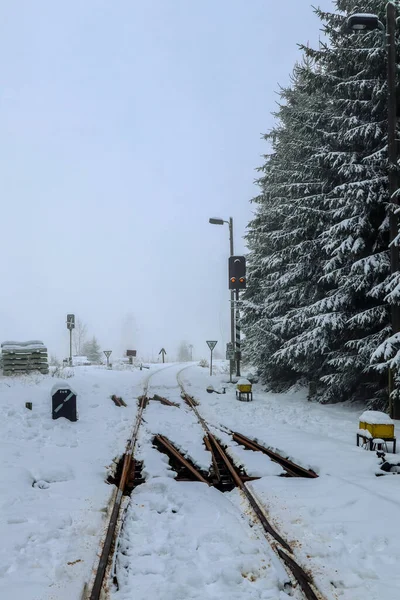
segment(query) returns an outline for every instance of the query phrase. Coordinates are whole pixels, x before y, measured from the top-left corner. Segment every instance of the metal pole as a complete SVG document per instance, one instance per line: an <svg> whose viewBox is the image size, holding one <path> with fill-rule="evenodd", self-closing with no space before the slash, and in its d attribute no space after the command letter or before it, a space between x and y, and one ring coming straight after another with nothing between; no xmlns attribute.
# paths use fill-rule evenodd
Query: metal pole
<svg viewBox="0 0 400 600"><path fill-rule="evenodd" d="M234 292L235 291L231 290L231 296L230 300L231 306L231 340L232 348L235 349L235 311L234 296ZM233 219L231 216L229 219L230 250L230 256L234 256L234 250L233 227ZM232 382L232 377L234 370L234 361L230 359L230 382Z"/></svg>
<svg viewBox="0 0 400 600"><path fill-rule="evenodd" d="M397 143L396 139L397 129L396 66L396 47L395 43L396 21L396 9L393 3L389 2L386 9L387 22L386 27L387 49L387 74L388 96L388 177L389 198L391 203L397 205L398 201L396 194L398 187L397 160L398 156ZM393 207L389 214L390 228L390 260L391 274L398 272L400 267L399 252L399 248L393 242L398 233L398 217L394 213L395 207ZM395 303L391 305L392 327L393 333L400 332L400 308L399 304ZM396 419L400 419L400 398L395 398L393 403L390 401L391 417ZM389 376L389 395L394 390L394 381L393 372Z"/></svg>
<svg viewBox="0 0 400 600"><path fill-rule="evenodd" d="M240 364L241 360L241 352L240 329L240 321L239 298L239 291L240 290L236 289L236 374L239 378L241 374Z"/></svg>
<svg viewBox="0 0 400 600"><path fill-rule="evenodd" d="M72 327L70 330L70 354L69 361L71 367L72 365Z"/></svg>
<svg viewBox="0 0 400 600"><path fill-rule="evenodd" d="M213 362L212 363L213 355L213 351L214 350L210 349L210 376L212 376L212 372Z"/></svg>

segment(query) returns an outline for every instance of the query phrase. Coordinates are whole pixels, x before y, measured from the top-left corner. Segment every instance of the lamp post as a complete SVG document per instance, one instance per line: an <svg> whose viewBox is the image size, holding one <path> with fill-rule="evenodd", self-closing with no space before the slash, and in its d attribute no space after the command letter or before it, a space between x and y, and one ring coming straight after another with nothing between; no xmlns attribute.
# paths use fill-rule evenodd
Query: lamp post
<svg viewBox="0 0 400 600"><path fill-rule="evenodd" d="M228 221L218 218L209 218L209 224L220 225L228 224L229 228L230 254L230 256L234 256L233 226L233 219L231 216ZM232 289L230 297L230 314L231 336L231 340L232 348L235 348L235 304L234 292ZM234 368L234 361L230 360L230 382L232 382L232 375Z"/></svg>
<svg viewBox="0 0 400 600"><path fill-rule="evenodd" d="M396 66L396 47L395 42L396 20L396 7L392 2L388 2L386 9L386 27L382 24L377 15L371 14L355 13L348 18L347 25L350 30L360 32L380 29L386 33L387 63L388 110L388 184L389 198L393 204L398 204L396 193L398 189L398 169L397 164L398 154L396 137L397 129ZM400 263L398 247L393 243L398 233L398 219L393 209L389 214L390 224L390 265L392 274L399 271ZM389 405L391 418L400 419L400 399L390 400L394 385L392 370L389 374ZM400 331L400 306L394 302L391 307L392 332L396 333Z"/></svg>

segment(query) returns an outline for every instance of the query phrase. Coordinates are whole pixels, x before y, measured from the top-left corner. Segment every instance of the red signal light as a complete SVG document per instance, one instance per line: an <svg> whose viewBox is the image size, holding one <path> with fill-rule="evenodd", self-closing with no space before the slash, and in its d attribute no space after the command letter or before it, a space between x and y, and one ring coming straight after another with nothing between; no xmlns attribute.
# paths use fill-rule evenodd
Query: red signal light
<svg viewBox="0 0 400 600"><path fill-rule="evenodd" d="M236 278L234 277L232 277L230 281L233 283L237 282L236 281Z"/></svg>
<svg viewBox="0 0 400 600"><path fill-rule="evenodd" d="M245 281L244 277L241 277L239 280L240 283L243 283Z"/></svg>

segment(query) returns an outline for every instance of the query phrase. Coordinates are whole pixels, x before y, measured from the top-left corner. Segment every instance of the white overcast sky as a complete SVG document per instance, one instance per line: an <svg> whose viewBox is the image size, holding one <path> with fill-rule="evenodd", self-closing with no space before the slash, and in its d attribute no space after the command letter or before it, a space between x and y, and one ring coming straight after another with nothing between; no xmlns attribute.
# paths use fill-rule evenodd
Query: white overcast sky
<svg viewBox="0 0 400 600"><path fill-rule="evenodd" d="M234 217L236 254L245 252L243 236L253 208L248 201L258 192L253 182L267 147L260 136L274 124L271 113L276 107L278 84L286 85L295 62L301 56L296 43L318 44L321 24L312 11L310 0L114 0L15 0L2 4L0 23L0 174L2 197L0 227L2 258L0 265L0 338L18 340L42 339L59 358L69 354L65 315L73 311L99 339L103 349L110 348L117 354L128 345L147 358L164 346L172 358L181 339L193 343L196 357L207 355L206 339L218 339L220 351L229 337L229 295L227 289L228 228L208 225L209 216ZM334 8L332 0L322 0L315 3L327 10ZM127 315L133 315L135 324L126 328Z"/></svg>

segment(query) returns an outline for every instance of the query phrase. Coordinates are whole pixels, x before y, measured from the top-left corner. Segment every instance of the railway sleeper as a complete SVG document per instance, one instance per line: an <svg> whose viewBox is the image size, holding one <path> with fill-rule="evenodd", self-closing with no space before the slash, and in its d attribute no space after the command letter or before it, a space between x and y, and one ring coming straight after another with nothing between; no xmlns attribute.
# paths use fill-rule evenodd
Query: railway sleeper
<svg viewBox="0 0 400 600"><path fill-rule="evenodd" d="M199 402L192 397L187 394L183 392L181 394L182 399L184 400L186 404L192 408L194 406L199 406Z"/></svg>
<svg viewBox="0 0 400 600"><path fill-rule="evenodd" d="M176 481L199 481L211 485L207 478L207 474L200 471L196 465L186 457L164 436L160 435L156 435L153 439L153 446L157 448L157 450L167 455L169 459L169 463L171 467L177 474Z"/></svg>
<svg viewBox="0 0 400 600"><path fill-rule="evenodd" d="M151 399L151 400L160 402L162 404L167 406L171 406L179 408L180 406L178 403L174 402L171 401L166 398L161 396L155 393Z"/></svg>
<svg viewBox="0 0 400 600"><path fill-rule="evenodd" d="M207 449L211 452L213 461L212 475L214 488L215 487L223 492L232 491L237 485L232 475L224 461L218 449L209 436L206 436L204 440ZM252 481L258 479L258 477L249 477L242 467L237 467L226 453L227 447L221 445L221 448L224 452L230 463L232 468L236 473L242 482Z"/></svg>
<svg viewBox="0 0 400 600"><path fill-rule="evenodd" d="M123 495L130 495L135 488L145 482L145 480L142 475L143 462L132 459ZM110 484L119 487L121 480L123 466L125 458L125 454L117 461L115 470L113 474L109 475L106 481Z"/></svg>

